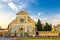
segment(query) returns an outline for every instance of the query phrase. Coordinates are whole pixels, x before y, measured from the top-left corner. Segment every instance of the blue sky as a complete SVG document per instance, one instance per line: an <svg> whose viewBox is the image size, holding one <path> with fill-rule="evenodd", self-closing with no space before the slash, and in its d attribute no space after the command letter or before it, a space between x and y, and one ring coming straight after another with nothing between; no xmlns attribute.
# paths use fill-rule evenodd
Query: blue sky
<svg viewBox="0 0 60 40"><path fill-rule="evenodd" d="M6 26L14 19L15 19L17 13L22 10L26 10L29 14L30 17L31 15L32 20L33 18L36 23L38 18L42 21L40 22L44 23L47 22L52 24L53 25L59 24L60 22L60 0L0 0L0 24L2 27L3 28L8 27ZM6 27L4 27L4 26L5 26Z"/></svg>

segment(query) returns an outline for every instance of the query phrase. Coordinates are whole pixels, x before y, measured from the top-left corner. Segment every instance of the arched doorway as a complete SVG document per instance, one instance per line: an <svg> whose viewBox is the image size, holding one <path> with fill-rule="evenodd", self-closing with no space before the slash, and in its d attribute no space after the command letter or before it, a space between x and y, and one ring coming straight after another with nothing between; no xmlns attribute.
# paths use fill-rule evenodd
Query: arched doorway
<svg viewBox="0 0 60 40"><path fill-rule="evenodd" d="M0 33L0 37L2 37L2 33Z"/></svg>
<svg viewBox="0 0 60 40"><path fill-rule="evenodd" d="M59 32L59 36L60 38L60 34Z"/></svg>
<svg viewBox="0 0 60 40"><path fill-rule="evenodd" d="M23 37L24 35L23 28L20 28L20 37Z"/></svg>
<svg viewBox="0 0 60 40"><path fill-rule="evenodd" d="M36 36L40 35L38 34L40 33L36 32Z"/></svg>
<svg viewBox="0 0 60 40"><path fill-rule="evenodd" d="M15 32L15 36L17 36L16 30Z"/></svg>

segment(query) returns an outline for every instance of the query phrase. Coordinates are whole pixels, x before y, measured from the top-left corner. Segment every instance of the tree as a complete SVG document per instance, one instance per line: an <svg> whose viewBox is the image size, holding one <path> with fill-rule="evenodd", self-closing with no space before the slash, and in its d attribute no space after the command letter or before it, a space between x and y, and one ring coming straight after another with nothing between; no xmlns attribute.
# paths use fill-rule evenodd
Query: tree
<svg viewBox="0 0 60 40"><path fill-rule="evenodd" d="M37 29L38 31L42 31L42 25L40 19L38 19L37 24Z"/></svg>
<svg viewBox="0 0 60 40"><path fill-rule="evenodd" d="M49 30L47 31L51 31L52 29L52 24L49 25Z"/></svg>
<svg viewBox="0 0 60 40"><path fill-rule="evenodd" d="M44 27L44 31L47 31L48 30L48 26L49 26L47 22L46 23Z"/></svg>
<svg viewBox="0 0 60 40"><path fill-rule="evenodd" d="M44 31L51 31L52 27L51 23L50 25L46 22L45 26L44 27Z"/></svg>

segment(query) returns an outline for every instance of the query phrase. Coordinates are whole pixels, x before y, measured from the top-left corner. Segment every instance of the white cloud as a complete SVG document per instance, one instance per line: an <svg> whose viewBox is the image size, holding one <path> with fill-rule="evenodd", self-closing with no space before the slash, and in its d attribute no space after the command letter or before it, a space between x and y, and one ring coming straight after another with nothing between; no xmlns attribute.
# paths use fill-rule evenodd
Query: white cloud
<svg viewBox="0 0 60 40"><path fill-rule="evenodd" d="M0 9L4 8L4 7L1 3L0 5Z"/></svg>
<svg viewBox="0 0 60 40"><path fill-rule="evenodd" d="M60 24L60 20L56 19L53 19L46 21L51 24L52 24L52 26L59 24Z"/></svg>
<svg viewBox="0 0 60 40"><path fill-rule="evenodd" d="M2 28L7 28L8 24L16 17L13 15L13 12L7 12L7 14L3 12L0 12L0 25ZM13 15L13 16L12 15Z"/></svg>
<svg viewBox="0 0 60 40"><path fill-rule="evenodd" d="M1 0L4 2L9 2L14 0Z"/></svg>
<svg viewBox="0 0 60 40"><path fill-rule="evenodd" d="M39 13L41 12L37 13L37 15L31 16L32 20L33 18L36 23L39 18L41 21L46 21L48 19L44 17L40 17L44 14L43 13Z"/></svg>
<svg viewBox="0 0 60 40"><path fill-rule="evenodd" d="M40 16L44 13L38 13L38 16Z"/></svg>
<svg viewBox="0 0 60 40"><path fill-rule="evenodd" d="M16 0L17 3L17 4L14 4L12 1L16 2L15 1L15 0L9 0L11 1L5 0L7 2L8 1L9 8L10 6L13 10L18 11L22 10L28 7L29 7L30 3L32 3L36 1L37 0ZM20 5L17 5L18 3Z"/></svg>
<svg viewBox="0 0 60 40"><path fill-rule="evenodd" d="M26 4L21 4L18 6L21 11L22 9L27 7L28 3L24 3Z"/></svg>
<svg viewBox="0 0 60 40"><path fill-rule="evenodd" d="M15 5L13 2L9 2L8 4L10 8L11 8L16 11L19 11L27 7L28 3L23 4L23 3L19 5Z"/></svg>
<svg viewBox="0 0 60 40"><path fill-rule="evenodd" d="M52 15L51 19L47 21L50 23L54 26L55 25L60 24L60 14L59 13L55 13L57 14Z"/></svg>
<svg viewBox="0 0 60 40"><path fill-rule="evenodd" d="M36 0L18 0L22 3L36 3L38 1Z"/></svg>
<svg viewBox="0 0 60 40"><path fill-rule="evenodd" d="M18 11L19 10L17 6L12 2L9 2L8 4L10 8L11 8L16 11Z"/></svg>

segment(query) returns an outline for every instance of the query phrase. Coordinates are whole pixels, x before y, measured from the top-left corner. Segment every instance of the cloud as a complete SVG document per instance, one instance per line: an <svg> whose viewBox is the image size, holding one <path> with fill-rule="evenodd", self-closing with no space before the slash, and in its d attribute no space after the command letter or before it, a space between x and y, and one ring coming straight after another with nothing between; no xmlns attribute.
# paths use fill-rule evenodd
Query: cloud
<svg viewBox="0 0 60 40"><path fill-rule="evenodd" d="M17 6L12 2L9 2L8 4L10 8L11 8L16 11L18 11L19 10Z"/></svg>
<svg viewBox="0 0 60 40"><path fill-rule="evenodd" d="M2 0L2 2L10 2L14 0L12 0Z"/></svg>
<svg viewBox="0 0 60 40"><path fill-rule="evenodd" d="M30 4L36 1L36 0L16 0L16 1L13 0L13 2L10 2L8 3L9 7L11 7L13 10L18 11L25 9L25 8L29 7ZM16 2L19 2L17 4L15 4ZM15 2L14 4L13 2ZM18 4L18 5L17 5Z"/></svg>
<svg viewBox="0 0 60 40"><path fill-rule="evenodd" d="M18 0L22 3L36 3L38 1L36 0Z"/></svg>
<svg viewBox="0 0 60 40"><path fill-rule="evenodd" d="M16 17L13 15L13 12L0 12L0 25L2 28L7 28L8 25ZM6 13L7 13L7 14ZM13 16L12 16L13 15Z"/></svg>
<svg viewBox="0 0 60 40"><path fill-rule="evenodd" d="M10 8L11 8L16 11L19 11L27 7L28 3L23 4L22 2L20 5L17 5L12 2L9 2L8 4Z"/></svg>
<svg viewBox="0 0 60 40"><path fill-rule="evenodd" d="M37 15L30 16L33 20L34 18L35 23L36 22L38 21L39 18L41 21L44 21L48 19L44 17L40 17L44 14L42 13L38 12L40 13L35 14Z"/></svg>
<svg viewBox="0 0 60 40"><path fill-rule="evenodd" d="M57 13L53 15L52 14L51 18L48 19L48 22L52 24L53 26L59 24L60 24L60 13Z"/></svg>
<svg viewBox="0 0 60 40"><path fill-rule="evenodd" d="M40 13L36 13L38 14L36 15L31 16L32 20L33 18L36 23L39 18L43 24L44 23L49 22L47 23L52 24L52 26L59 24L60 24L60 14L50 15L52 16L46 17L41 17L45 14L38 12Z"/></svg>
<svg viewBox="0 0 60 40"><path fill-rule="evenodd" d="M0 4L0 9L4 8L4 5Z"/></svg>
<svg viewBox="0 0 60 40"><path fill-rule="evenodd" d="M38 16L40 16L44 13L38 13Z"/></svg>
<svg viewBox="0 0 60 40"><path fill-rule="evenodd" d="M51 26L54 26L58 24L60 24L60 20L56 19L53 19L46 21L51 24L53 25Z"/></svg>
<svg viewBox="0 0 60 40"><path fill-rule="evenodd" d="M26 4L21 4L18 6L21 11L22 9L27 7L28 3L24 3Z"/></svg>

